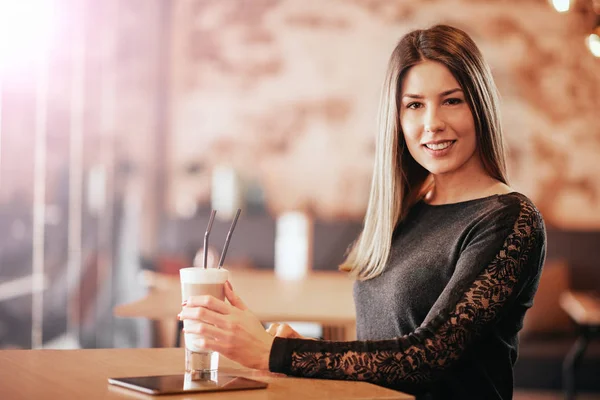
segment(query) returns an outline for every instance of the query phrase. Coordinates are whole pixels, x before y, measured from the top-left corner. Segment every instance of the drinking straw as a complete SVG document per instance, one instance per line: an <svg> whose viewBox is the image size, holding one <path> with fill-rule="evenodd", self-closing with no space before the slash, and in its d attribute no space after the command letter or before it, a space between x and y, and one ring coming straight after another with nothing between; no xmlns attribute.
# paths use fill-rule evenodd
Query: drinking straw
<svg viewBox="0 0 600 400"><path fill-rule="evenodd" d="M241 209L238 209L234 218L231 226L226 237L226 239L224 247L219 261L218 268L222 268L226 254L232 234L234 230L239 216L241 212Z"/></svg>
<svg viewBox="0 0 600 400"><path fill-rule="evenodd" d="M216 211L217 210L212 210L211 213L206 231L205 230L204 241L203 263L203 268L207 270L208 243L208 241L213 222L215 217Z"/></svg>

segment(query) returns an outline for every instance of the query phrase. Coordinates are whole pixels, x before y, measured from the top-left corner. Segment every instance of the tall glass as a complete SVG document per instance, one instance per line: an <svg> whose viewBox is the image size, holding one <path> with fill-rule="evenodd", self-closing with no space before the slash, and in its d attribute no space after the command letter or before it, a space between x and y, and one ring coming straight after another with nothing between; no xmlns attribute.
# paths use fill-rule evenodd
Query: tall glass
<svg viewBox="0 0 600 400"><path fill-rule="evenodd" d="M180 277L182 293L182 300L187 300L190 296L211 295L221 300L225 300L224 285L227 280L229 275L227 269L206 268L208 269L192 267L180 269ZM218 352L206 351L199 349L194 345L194 341L203 337L197 334L185 333L185 366L186 376L192 379L209 379L217 373L219 361L219 356ZM184 328L190 327L197 322L184 320Z"/></svg>

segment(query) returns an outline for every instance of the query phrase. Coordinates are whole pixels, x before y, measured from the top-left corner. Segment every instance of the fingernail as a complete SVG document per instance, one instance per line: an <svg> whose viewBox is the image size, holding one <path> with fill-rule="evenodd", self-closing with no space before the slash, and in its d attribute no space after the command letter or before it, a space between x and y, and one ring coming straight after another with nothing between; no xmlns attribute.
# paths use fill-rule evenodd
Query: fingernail
<svg viewBox="0 0 600 400"><path fill-rule="evenodd" d="M182 306L186 306L188 302L188 300L184 300L182 303Z"/></svg>

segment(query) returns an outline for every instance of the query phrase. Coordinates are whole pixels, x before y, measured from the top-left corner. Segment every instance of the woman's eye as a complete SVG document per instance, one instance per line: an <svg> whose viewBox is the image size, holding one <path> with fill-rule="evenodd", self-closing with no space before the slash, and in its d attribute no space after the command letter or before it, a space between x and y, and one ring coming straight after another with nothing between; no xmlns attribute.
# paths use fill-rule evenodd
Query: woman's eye
<svg viewBox="0 0 600 400"><path fill-rule="evenodd" d="M445 103L451 105L457 105L462 103L462 99L456 98L450 98L446 100Z"/></svg>
<svg viewBox="0 0 600 400"><path fill-rule="evenodd" d="M411 109L417 109L422 107L422 104L418 102L412 102L408 104L407 104L406 108Z"/></svg>

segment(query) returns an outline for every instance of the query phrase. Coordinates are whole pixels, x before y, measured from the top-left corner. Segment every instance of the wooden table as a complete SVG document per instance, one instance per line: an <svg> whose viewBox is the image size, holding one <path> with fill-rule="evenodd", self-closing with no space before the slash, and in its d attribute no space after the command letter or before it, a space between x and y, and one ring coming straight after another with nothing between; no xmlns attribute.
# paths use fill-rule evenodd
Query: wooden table
<svg viewBox="0 0 600 400"><path fill-rule="evenodd" d="M20 400L69 399L152 399L156 397L109 385L106 379L113 377L178 374L183 373L184 349L109 349L85 350L0 350L0 399ZM269 388L256 390L162 396L157 399L257 399L277 400L338 398L351 399L414 399L414 397L368 383L360 382L291 378L282 375L248 369L221 357L221 369L225 372L267 382Z"/></svg>
<svg viewBox="0 0 600 400"><path fill-rule="evenodd" d="M356 319L352 291L353 281L343 272L311 272L303 279L295 281L279 280L273 271L249 269L230 270L230 280L235 290L249 307L262 322L290 321L320 323L323 327L323 338L330 340L352 340L356 338L355 324ZM145 297L137 301L115 307L114 314L121 317L141 317L159 321L175 321L175 317L181 310L181 298L180 285L178 276L164 275L155 275L149 279L155 281L150 283L151 288Z"/></svg>

